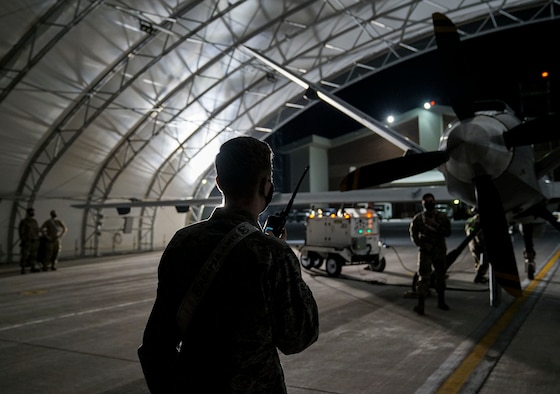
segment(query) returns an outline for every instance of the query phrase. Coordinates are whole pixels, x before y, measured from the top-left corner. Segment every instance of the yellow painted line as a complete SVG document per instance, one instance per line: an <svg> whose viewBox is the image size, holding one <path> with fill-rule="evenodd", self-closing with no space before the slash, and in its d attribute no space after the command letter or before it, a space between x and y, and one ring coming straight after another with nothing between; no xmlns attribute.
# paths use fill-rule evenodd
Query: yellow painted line
<svg viewBox="0 0 560 394"><path fill-rule="evenodd" d="M466 358L461 363L436 392L440 394L447 393L457 393L461 388L487 354L489 350L499 337L519 310L530 294L533 293L540 282L546 275L560 257L560 248L555 253L536 276L528 285L523 292L523 296L516 298L510 306L488 332L480 341Z"/></svg>

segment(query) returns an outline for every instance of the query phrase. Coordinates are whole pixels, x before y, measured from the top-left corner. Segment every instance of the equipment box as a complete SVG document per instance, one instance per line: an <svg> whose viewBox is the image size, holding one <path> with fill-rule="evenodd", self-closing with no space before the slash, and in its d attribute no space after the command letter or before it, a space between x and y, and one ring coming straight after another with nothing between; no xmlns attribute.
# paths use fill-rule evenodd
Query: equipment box
<svg viewBox="0 0 560 394"><path fill-rule="evenodd" d="M379 240L379 219L374 210L363 210L347 209L336 214L324 215L312 213L307 219L306 238L305 243L300 249L300 261L303 267L309 269L314 267L319 268L324 261L327 273L331 276L338 276L343 265L368 264L373 271L382 272L385 267L385 260L381 255L382 244Z"/></svg>

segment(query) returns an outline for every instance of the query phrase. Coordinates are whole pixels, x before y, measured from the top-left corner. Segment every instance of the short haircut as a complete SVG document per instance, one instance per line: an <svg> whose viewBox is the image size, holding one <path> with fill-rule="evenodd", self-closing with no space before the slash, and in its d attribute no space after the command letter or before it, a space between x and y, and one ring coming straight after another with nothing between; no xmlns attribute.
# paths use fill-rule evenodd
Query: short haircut
<svg viewBox="0 0 560 394"><path fill-rule="evenodd" d="M431 193L427 193L423 195L422 199L424 202L427 198L431 198L435 200L435 198L433 194Z"/></svg>
<svg viewBox="0 0 560 394"><path fill-rule="evenodd" d="M272 167L273 153L270 147L267 143L252 137L238 137L225 142L221 147L215 159L215 165L221 191L228 197L235 199L250 196L259 185L259 181L264 178L271 177L272 173Z"/></svg>

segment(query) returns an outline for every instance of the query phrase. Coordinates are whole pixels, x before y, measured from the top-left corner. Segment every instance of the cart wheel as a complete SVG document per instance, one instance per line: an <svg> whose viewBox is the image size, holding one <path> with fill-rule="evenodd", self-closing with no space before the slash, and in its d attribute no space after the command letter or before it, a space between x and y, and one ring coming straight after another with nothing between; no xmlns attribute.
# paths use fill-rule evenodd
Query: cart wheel
<svg viewBox="0 0 560 394"><path fill-rule="evenodd" d="M326 261L326 263L325 268L328 275L334 277L339 276L341 272L342 266L342 265L338 260L337 258L333 257L329 257Z"/></svg>
<svg viewBox="0 0 560 394"><path fill-rule="evenodd" d="M314 252L309 252L309 258L311 261L312 267L318 268L320 267L322 263L322 259L320 255L318 253Z"/></svg>
<svg viewBox="0 0 560 394"><path fill-rule="evenodd" d="M370 267L372 271L379 272L383 272L386 266L386 262L385 258L379 259L380 258L376 258L370 263Z"/></svg>
<svg viewBox="0 0 560 394"><path fill-rule="evenodd" d="M300 254L300 262L303 268L308 269L314 268L313 267L313 262L312 258L309 257L309 255Z"/></svg>

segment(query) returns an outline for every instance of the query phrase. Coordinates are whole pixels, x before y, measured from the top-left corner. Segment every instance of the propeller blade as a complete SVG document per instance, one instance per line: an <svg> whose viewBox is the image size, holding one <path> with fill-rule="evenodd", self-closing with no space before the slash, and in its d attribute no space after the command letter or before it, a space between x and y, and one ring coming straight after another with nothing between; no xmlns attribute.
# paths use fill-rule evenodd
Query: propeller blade
<svg viewBox="0 0 560 394"><path fill-rule="evenodd" d="M448 80L448 91L451 96L452 107L455 113L460 120L468 119L474 117L474 102L473 95L470 89L467 81L469 80L465 62L462 55L459 36L456 27L451 20L441 13L434 13L432 16L435 36L438 50L442 62L443 68Z"/></svg>
<svg viewBox="0 0 560 394"><path fill-rule="evenodd" d="M514 147L556 141L560 140L560 120L557 115L551 115L524 122L520 124L503 134L506 146L509 148Z"/></svg>
<svg viewBox="0 0 560 394"><path fill-rule="evenodd" d="M514 297L520 297L522 294L521 285L511 239L508 230L508 226L499 194L490 176L484 175L474 179L476 190L477 206L479 211L481 228L484 234L486 250L493 272L498 284Z"/></svg>
<svg viewBox="0 0 560 394"><path fill-rule="evenodd" d="M354 171L349 173L342 181L340 185L340 191L345 191L361 189L379 185L434 169L447 161L448 157L446 153L442 151L431 151L433 152L416 153L375 163L361 167Z"/></svg>

